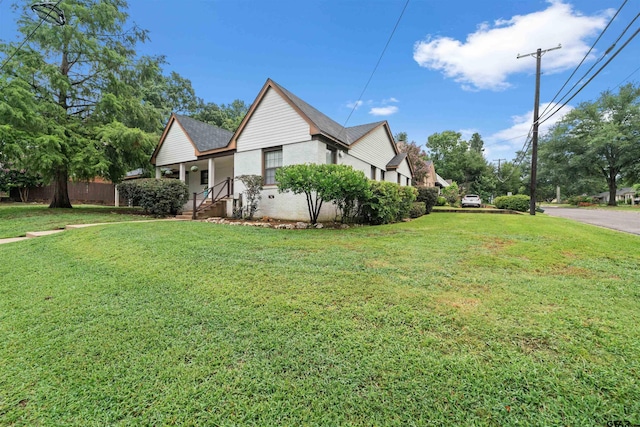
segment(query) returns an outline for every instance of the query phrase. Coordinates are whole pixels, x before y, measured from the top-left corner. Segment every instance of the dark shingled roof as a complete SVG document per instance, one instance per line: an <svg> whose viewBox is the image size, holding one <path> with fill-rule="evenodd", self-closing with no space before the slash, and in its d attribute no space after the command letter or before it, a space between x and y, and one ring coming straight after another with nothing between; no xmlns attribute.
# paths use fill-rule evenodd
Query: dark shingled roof
<svg viewBox="0 0 640 427"><path fill-rule="evenodd" d="M176 119L183 128L195 145L198 151L203 152L226 147L229 143L233 135L232 132L214 126L194 119L186 116L175 114Z"/></svg>
<svg viewBox="0 0 640 427"><path fill-rule="evenodd" d="M386 164L387 168L391 168L398 167L401 163L407 156L407 154L405 153L399 153L391 159L387 165Z"/></svg>
<svg viewBox="0 0 640 427"><path fill-rule="evenodd" d="M350 145L359 139L371 130L384 123L384 121L344 128L339 124L286 89L272 80L272 83L286 95L315 125L321 132L347 145Z"/></svg>

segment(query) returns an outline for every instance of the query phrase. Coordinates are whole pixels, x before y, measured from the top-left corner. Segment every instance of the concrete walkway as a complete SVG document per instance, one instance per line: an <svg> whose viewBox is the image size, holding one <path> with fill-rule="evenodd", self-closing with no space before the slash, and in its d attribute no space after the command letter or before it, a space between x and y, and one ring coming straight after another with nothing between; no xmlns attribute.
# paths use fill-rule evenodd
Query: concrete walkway
<svg viewBox="0 0 640 427"><path fill-rule="evenodd" d="M169 219L144 220L138 221L129 221L115 222L101 223L83 224L67 225L64 229L60 229L43 231L27 232L25 237L20 237L0 239L0 244L5 244L12 243L32 238L41 237L56 234L68 230L77 229L96 226L105 225L124 224L139 223L143 223L165 221L175 221L174 217Z"/></svg>

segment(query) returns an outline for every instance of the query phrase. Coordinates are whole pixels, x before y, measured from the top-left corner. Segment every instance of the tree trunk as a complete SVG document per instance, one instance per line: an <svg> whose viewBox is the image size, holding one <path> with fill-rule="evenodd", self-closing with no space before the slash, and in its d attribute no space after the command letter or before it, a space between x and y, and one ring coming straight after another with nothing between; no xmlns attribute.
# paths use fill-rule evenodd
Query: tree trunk
<svg viewBox="0 0 640 427"><path fill-rule="evenodd" d="M66 169L58 169L55 174L53 182L54 193L49 208L72 208L68 194L68 173Z"/></svg>
<svg viewBox="0 0 640 427"><path fill-rule="evenodd" d="M25 203L28 202L29 187L22 187L18 189L21 201L21 202Z"/></svg>
<svg viewBox="0 0 640 427"><path fill-rule="evenodd" d="M615 170L614 172L611 168L607 181L608 181L609 193L609 198L608 205L611 206L615 206L617 205L616 200L616 194L617 190L616 181L616 177Z"/></svg>

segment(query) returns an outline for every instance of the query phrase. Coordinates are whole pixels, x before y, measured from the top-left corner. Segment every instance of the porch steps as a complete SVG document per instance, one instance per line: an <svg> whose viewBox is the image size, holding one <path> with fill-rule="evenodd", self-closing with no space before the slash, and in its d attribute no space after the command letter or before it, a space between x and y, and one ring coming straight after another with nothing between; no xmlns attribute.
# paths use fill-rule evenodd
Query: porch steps
<svg viewBox="0 0 640 427"><path fill-rule="evenodd" d="M205 201L197 212L196 219L203 219L213 217L218 217L225 216L224 212L226 201L228 199L222 199L212 204L210 200ZM186 210L181 214L174 217L179 220L192 220L192 209L190 210Z"/></svg>

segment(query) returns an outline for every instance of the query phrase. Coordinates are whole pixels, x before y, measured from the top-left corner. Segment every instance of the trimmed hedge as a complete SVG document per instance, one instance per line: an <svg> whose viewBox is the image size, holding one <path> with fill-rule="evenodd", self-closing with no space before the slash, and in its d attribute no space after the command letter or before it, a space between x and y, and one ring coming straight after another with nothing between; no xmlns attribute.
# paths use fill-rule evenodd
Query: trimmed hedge
<svg viewBox="0 0 640 427"><path fill-rule="evenodd" d="M409 218L411 209L413 204L416 200L417 195L417 191L414 187L410 186L398 186L398 190L400 197L400 201L398 213L395 220L400 221L405 218Z"/></svg>
<svg viewBox="0 0 640 427"><path fill-rule="evenodd" d="M183 206L188 200L188 187L178 179L164 179L143 179L128 181L118 184L118 190L121 196L129 201L130 204L142 207L146 213L156 216L162 216L175 215L181 213Z"/></svg>
<svg viewBox="0 0 640 427"><path fill-rule="evenodd" d="M499 209L506 209L524 212L528 211L530 207L530 197L526 195L514 195L512 196L501 196L494 199L494 205Z"/></svg>
<svg viewBox="0 0 640 427"><path fill-rule="evenodd" d="M416 198L416 192L415 188L408 186L401 186L395 183L382 181L369 181L370 190L365 200L360 201L362 208L362 218L363 222L376 225L395 222L403 219L409 217L412 204Z"/></svg>
<svg viewBox="0 0 640 427"><path fill-rule="evenodd" d="M414 202L410 210L410 217L413 218L417 218L426 214L426 207L425 202Z"/></svg>
<svg viewBox="0 0 640 427"><path fill-rule="evenodd" d="M439 197L439 193L438 189L434 187L418 186L417 188L418 194L416 200L418 202L422 202L425 204L426 214L429 214L432 210L434 206L438 203ZM446 201L443 197L443 199L446 204Z"/></svg>

